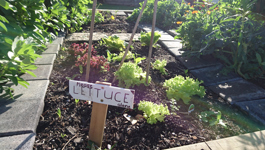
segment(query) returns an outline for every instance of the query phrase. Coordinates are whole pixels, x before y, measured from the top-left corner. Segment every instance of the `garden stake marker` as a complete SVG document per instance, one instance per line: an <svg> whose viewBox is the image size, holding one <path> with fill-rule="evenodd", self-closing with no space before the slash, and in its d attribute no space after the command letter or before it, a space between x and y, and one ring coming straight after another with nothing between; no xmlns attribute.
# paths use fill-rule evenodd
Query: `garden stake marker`
<svg viewBox="0 0 265 150"><path fill-rule="evenodd" d="M146 83L148 86L148 78L150 67L150 62L151 58L152 50L154 35L155 26L156 20L157 4L158 0L155 0L154 6L154 10L152 24L151 38L149 48L149 53L147 61L147 65L146 76Z"/></svg>
<svg viewBox="0 0 265 150"><path fill-rule="evenodd" d="M85 81L88 81L89 80L90 66L91 51L92 47L92 42L93 34L94 26L95 14L97 2L97 0L94 0L93 2L92 15L90 29L89 44L88 54L87 61L86 74Z"/></svg>
<svg viewBox="0 0 265 150"><path fill-rule="evenodd" d="M141 18L143 12L147 2L147 0L145 0L140 13L137 19L136 23L134 27L133 32L130 39L129 44L128 44L123 57L121 62L120 63L119 68L116 70L119 70L124 62L128 52L133 40L133 38L135 34L137 28L139 24L139 22ZM112 82L112 83L115 82L116 78L116 76L114 76L114 78Z"/></svg>
<svg viewBox="0 0 265 150"><path fill-rule="evenodd" d="M95 143L97 144L97 146L101 147L103 136L106 117L108 106L109 105L111 105L125 108L129 109L133 109L133 105L134 97L135 90L127 89L117 87L113 87L112 88L111 83L97 81L96 84L82 81L69 80L69 92L72 97L76 99L93 101L93 105L92 109L90 126L89 133L89 139Z"/></svg>

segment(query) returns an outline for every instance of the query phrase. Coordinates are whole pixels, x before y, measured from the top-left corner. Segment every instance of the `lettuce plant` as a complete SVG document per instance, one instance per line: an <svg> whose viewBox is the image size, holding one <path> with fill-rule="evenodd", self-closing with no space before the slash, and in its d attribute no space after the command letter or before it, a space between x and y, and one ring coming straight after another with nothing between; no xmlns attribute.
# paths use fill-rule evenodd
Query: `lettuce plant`
<svg viewBox="0 0 265 150"><path fill-rule="evenodd" d="M145 80L146 82L146 72L143 72L141 68L136 64L138 63L126 62L128 63L124 63L119 70L115 72L115 75L119 81L119 86L122 87L128 88L133 87L136 85L139 86L141 84L145 84L146 86ZM148 81L149 83L151 82L151 78L149 75L149 79Z"/></svg>
<svg viewBox="0 0 265 150"><path fill-rule="evenodd" d="M152 64L152 65L155 70L159 70L162 75L167 75L167 73L164 67L167 65L167 61L165 60L159 61L161 60L157 60L153 63Z"/></svg>
<svg viewBox="0 0 265 150"><path fill-rule="evenodd" d="M138 105L138 110L140 110L144 112L144 118L147 119L147 123L152 124L156 124L157 122L158 121L163 122L165 117L165 115L170 115L169 111L167 106L165 106L162 104L159 105L152 102L145 101L141 101Z"/></svg>
<svg viewBox="0 0 265 150"><path fill-rule="evenodd" d="M151 37L151 32L145 33L146 32L141 32L140 42L142 43L142 46L149 46L150 45ZM153 46L156 44L161 36L161 34L157 32L154 32L154 35Z"/></svg>
<svg viewBox="0 0 265 150"><path fill-rule="evenodd" d="M165 80L165 82L163 86L167 88L166 92L169 99L173 99L172 98L177 100L182 99L185 104L189 104L189 102L191 98L191 96L197 95L201 97L203 97L205 94L205 90L203 86L200 86L201 83L203 83L203 81L194 80L194 79L188 77L184 78L183 76L177 75L177 76L168 80Z"/></svg>
<svg viewBox="0 0 265 150"><path fill-rule="evenodd" d="M107 51L108 62L109 60L111 62L112 61L116 62L114 61L121 61L125 53L125 51L119 53L118 55L114 53L109 53L111 52ZM125 60L126 60L130 59L135 58L135 54L134 54L130 51L129 50L125 58Z"/></svg>
<svg viewBox="0 0 265 150"><path fill-rule="evenodd" d="M117 52L124 51L125 47L125 41L121 40L118 36L114 35L115 36L111 36L101 39L103 40L103 44L105 44L110 52Z"/></svg>

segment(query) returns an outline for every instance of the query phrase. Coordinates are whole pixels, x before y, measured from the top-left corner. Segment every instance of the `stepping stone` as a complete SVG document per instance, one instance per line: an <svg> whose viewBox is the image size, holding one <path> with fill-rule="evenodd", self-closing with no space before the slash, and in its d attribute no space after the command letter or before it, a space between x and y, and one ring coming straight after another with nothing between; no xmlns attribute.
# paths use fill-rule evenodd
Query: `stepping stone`
<svg viewBox="0 0 265 150"><path fill-rule="evenodd" d="M49 44L48 43L47 48L42 54L58 54L58 53L60 49L60 45L58 44Z"/></svg>
<svg viewBox="0 0 265 150"><path fill-rule="evenodd" d="M220 65L208 67L203 68L194 70L190 70L190 74L191 73L200 80L202 80L204 81L204 85L207 86L216 85L222 83L238 80L243 79L236 74L232 72L226 75L224 75L221 73L220 73L224 66L220 64Z"/></svg>
<svg viewBox="0 0 265 150"><path fill-rule="evenodd" d="M37 58L34 63L36 65L53 65L54 61L56 57L56 54L44 54L40 56L43 58Z"/></svg>
<svg viewBox="0 0 265 150"><path fill-rule="evenodd" d="M67 41L74 42L82 42L84 41L89 42L89 39L90 33L73 33L68 35L67 36L65 40ZM105 33L95 32L93 34L93 41L98 41L107 36Z"/></svg>
<svg viewBox="0 0 265 150"><path fill-rule="evenodd" d="M225 138L211 141L206 141L207 145L213 150L264 150L265 148L265 141L264 143L265 135L265 130L261 131L259 131L242 135Z"/></svg>
<svg viewBox="0 0 265 150"><path fill-rule="evenodd" d="M151 32L152 28L152 25L146 24L139 24L138 27L142 29L146 32ZM162 30L156 27L155 30L155 32L161 32L159 33L163 34L167 33Z"/></svg>
<svg viewBox="0 0 265 150"><path fill-rule="evenodd" d="M172 35L166 34L161 34L161 38L160 36L159 40L164 41L170 41L174 40L174 37L170 36Z"/></svg>
<svg viewBox="0 0 265 150"><path fill-rule="evenodd" d="M32 70L32 72L38 77L34 77L27 73L22 75L21 78L22 78L27 81L34 80L49 80L50 75L52 71L53 66L51 65L36 65L38 68L36 70Z"/></svg>
<svg viewBox="0 0 265 150"><path fill-rule="evenodd" d="M256 100L240 102L237 102L234 104L242 110L246 112L251 116L257 120L261 122L265 125L265 112L264 114L265 106L265 99L260 99L262 100Z"/></svg>
<svg viewBox="0 0 265 150"><path fill-rule="evenodd" d="M0 146L2 150L32 150L35 140L35 136L37 136L33 133L26 133L28 134L14 135L15 136L0 137Z"/></svg>
<svg viewBox="0 0 265 150"><path fill-rule="evenodd" d="M181 57L184 52L184 51L181 50L181 48L169 48L168 51L173 55L176 57Z"/></svg>
<svg viewBox="0 0 265 150"><path fill-rule="evenodd" d="M179 147L178 147L167 149L165 150L210 150L206 143L204 142L200 142L202 143L191 144L193 145L187 145Z"/></svg>
<svg viewBox="0 0 265 150"><path fill-rule="evenodd" d="M176 37L174 36L178 35L180 34L175 31L177 30L169 30L167 31L171 36Z"/></svg>
<svg viewBox="0 0 265 150"><path fill-rule="evenodd" d="M235 104L237 102L255 100L260 99L265 97L265 90L262 88L254 84L242 79L242 80L235 81L231 82L224 83L213 86L209 86L210 89L226 100L231 104Z"/></svg>
<svg viewBox="0 0 265 150"><path fill-rule="evenodd" d="M123 11L111 11L111 14L115 16L126 16L126 13Z"/></svg>
<svg viewBox="0 0 265 150"><path fill-rule="evenodd" d="M131 37L132 33L116 33L118 34L114 34L110 35L112 36L116 35L117 36L122 40L129 41ZM136 33L134 36L133 40L138 41L139 41L140 36L141 37L139 33Z"/></svg>
<svg viewBox="0 0 265 150"><path fill-rule="evenodd" d="M20 85L16 86L11 86L11 88L14 88L15 92L14 96L14 100L9 97L8 98L6 94L3 94L0 98L0 137L5 136L11 134L19 133L23 131L28 131L35 132L38 124L40 115L43 111L45 94L48 86L49 80L40 80L36 81L29 81L29 84L28 89L25 88Z"/></svg>
<svg viewBox="0 0 265 150"><path fill-rule="evenodd" d="M163 41L162 40L158 42L162 43L160 44L162 45L168 49L173 48L177 48L181 49L182 47L182 45L181 40L175 39L177 40Z"/></svg>
<svg viewBox="0 0 265 150"><path fill-rule="evenodd" d="M178 57L178 58L187 69L189 69L189 70L202 68L212 66L220 65L220 63L215 59L211 56L201 56L201 58L193 57Z"/></svg>

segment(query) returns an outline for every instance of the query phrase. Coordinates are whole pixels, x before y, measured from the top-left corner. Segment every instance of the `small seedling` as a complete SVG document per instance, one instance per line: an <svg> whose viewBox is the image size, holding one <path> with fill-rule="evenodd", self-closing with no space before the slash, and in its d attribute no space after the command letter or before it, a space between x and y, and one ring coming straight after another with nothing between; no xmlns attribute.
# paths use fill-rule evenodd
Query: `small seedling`
<svg viewBox="0 0 265 150"><path fill-rule="evenodd" d="M66 135L67 134L62 134L61 132L61 136L63 139Z"/></svg>
<svg viewBox="0 0 265 150"><path fill-rule="evenodd" d="M188 112L188 116L193 110L194 112L194 104L191 104L189 107Z"/></svg>
<svg viewBox="0 0 265 150"><path fill-rule="evenodd" d="M201 115L200 113L199 118L204 122L209 123L210 127L211 126L219 124L224 127L227 128L227 127L223 121L222 122L221 115L221 111L213 112L215 111L203 111L205 112L201 112Z"/></svg>
<svg viewBox="0 0 265 150"><path fill-rule="evenodd" d="M57 114L59 118L60 120L61 118L61 111L59 107L57 110Z"/></svg>
<svg viewBox="0 0 265 150"><path fill-rule="evenodd" d="M75 104L77 105L79 101L79 99L75 99Z"/></svg>

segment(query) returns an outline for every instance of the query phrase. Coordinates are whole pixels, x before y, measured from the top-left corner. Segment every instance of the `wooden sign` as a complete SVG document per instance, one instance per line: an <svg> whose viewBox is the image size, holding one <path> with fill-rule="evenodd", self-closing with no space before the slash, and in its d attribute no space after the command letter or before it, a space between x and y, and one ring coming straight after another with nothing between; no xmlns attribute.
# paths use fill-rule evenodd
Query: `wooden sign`
<svg viewBox="0 0 265 150"><path fill-rule="evenodd" d="M133 109L134 96L135 90L116 87L99 84L95 84L82 81L69 80L69 92L73 98L83 100L87 100L95 102L102 104L104 104L121 107L131 109Z"/></svg>

